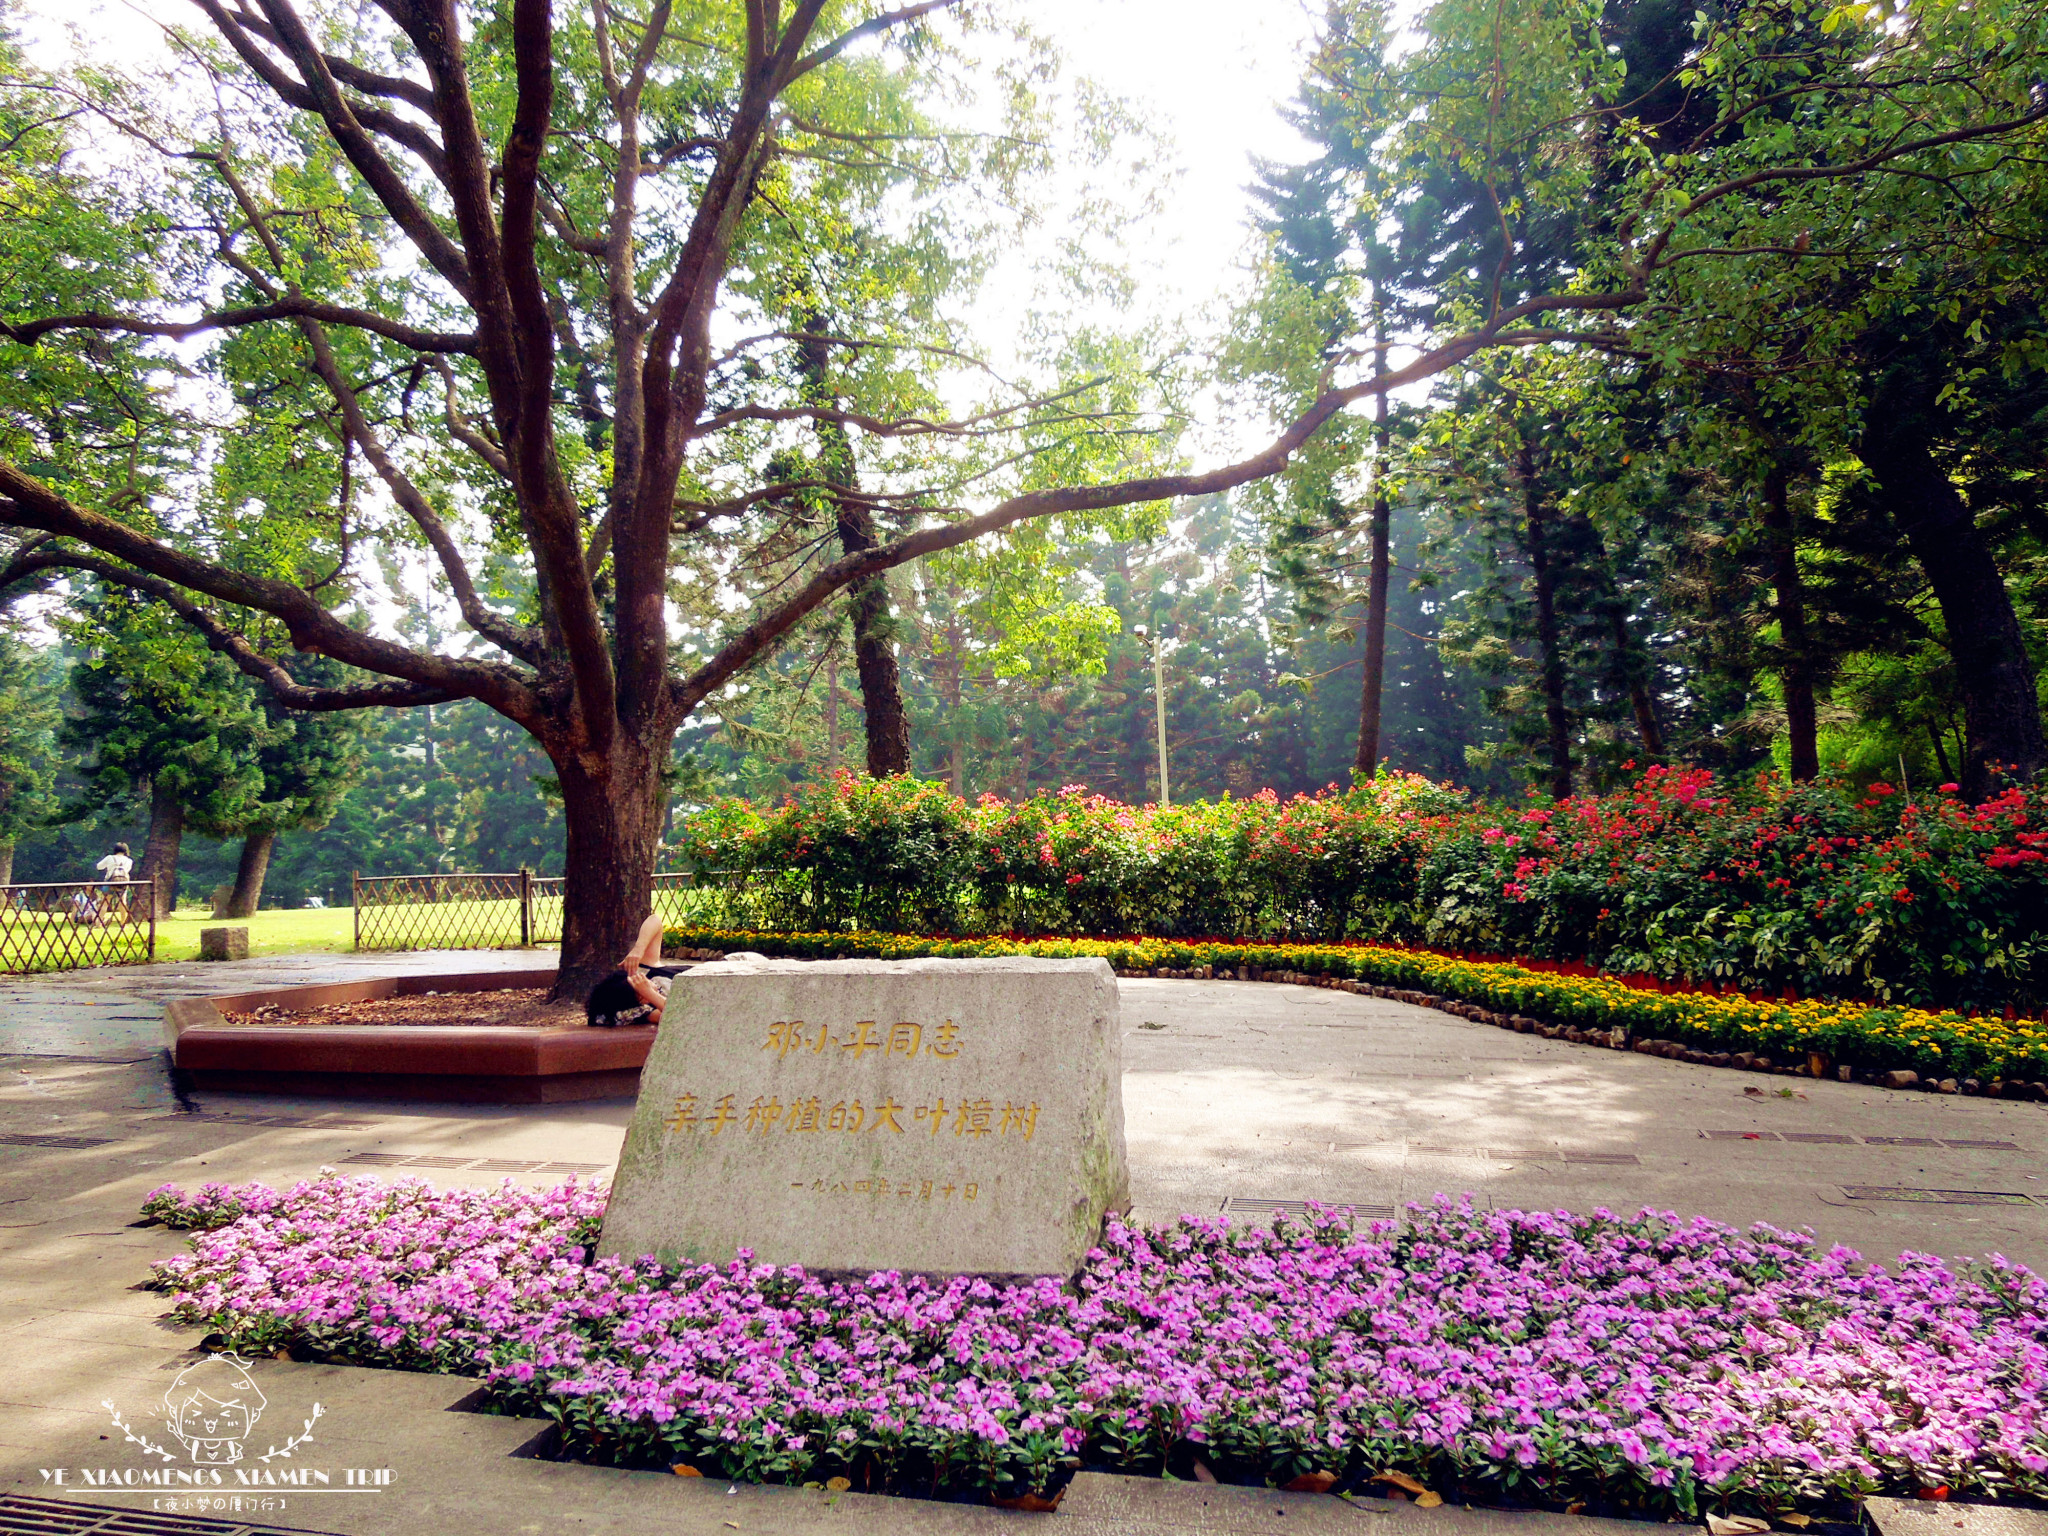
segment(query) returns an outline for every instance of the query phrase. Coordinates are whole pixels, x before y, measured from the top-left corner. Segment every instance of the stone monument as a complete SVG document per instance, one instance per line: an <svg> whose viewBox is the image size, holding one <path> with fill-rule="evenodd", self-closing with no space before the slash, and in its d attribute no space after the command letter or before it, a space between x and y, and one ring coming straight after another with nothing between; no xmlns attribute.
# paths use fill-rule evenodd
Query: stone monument
<svg viewBox="0 0 2048 1536"><path fill-rule="evenodd" d="M1099 1237L1104 1212L1128 1207L1116 980L1106 961L1019 959L800 962L753 959L706 963L677 978L647 1064L604 1223L599 1252L686 1262L727 1262L743 1247L761 1261L823 1270L1019 1276L1073 1273Z"/></svg>

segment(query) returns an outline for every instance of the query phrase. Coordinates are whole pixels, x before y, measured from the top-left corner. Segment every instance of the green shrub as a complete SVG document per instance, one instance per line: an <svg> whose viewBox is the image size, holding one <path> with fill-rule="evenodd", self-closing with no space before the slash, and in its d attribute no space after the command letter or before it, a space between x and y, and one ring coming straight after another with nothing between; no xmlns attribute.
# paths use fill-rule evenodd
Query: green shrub
<svg viewBox="0 0 2048 1536"><path fill-rule="evenodd" d="M1912 798L1884 783L1789 785L1769 775L1729 784L1702 770L1657 768L1608 796L1487 805L1409 774L1384 774L1350 790L1282 800L1271 793L1168 808L1123 805L1073 786L1010 803L988 795L970 807L933 782L838 778L773 809L721 803L688 822L684 853L700 870L728 872L719 920L741 928L1399 942L1473 953L1589 963L1609 972L1933 1007L2034 1008L2048 991L2048 790L2013 789L1978 807L1961 803L1952 786Z"/></svg>

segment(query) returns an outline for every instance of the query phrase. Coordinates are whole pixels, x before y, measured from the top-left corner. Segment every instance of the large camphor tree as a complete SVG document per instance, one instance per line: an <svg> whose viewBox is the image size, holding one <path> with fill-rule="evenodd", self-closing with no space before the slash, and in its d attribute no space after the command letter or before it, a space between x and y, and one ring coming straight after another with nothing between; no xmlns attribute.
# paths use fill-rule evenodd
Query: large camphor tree
<svg viewBox="0 0 2048 1536"><path fill-rule="evenodd" d="M1848 140L1840 111L1726 162L1654 155L1612 94L1620 76L1590 26L1597 7L1441 4L1404 76L1376 84L1360 130L1398 140L1396 158L1458 159L1505 186L1510 160L1533 166L1531 196L1613 189L1604 253L1550 292L1510 297L1484 280L1394 354L1333 338L1276 425L1271 442L1237 463L1186 473L1170 461L1166 422L1129 347L1080 333L1002 376L973 356L959 304L1013 228L1056 112L1030 47L997 82L1008 117L940 121L937 104L956 99L961 37L997 54L995 33L970 34L968 7L916 0L194 0L205 26L165 37L176 75L153 86L99 72L45 81L17 69L0 135L0 373L46 355L106 396L68 438L56 395L20 404L0 383L0 523L19 531L0 586L76 570L125 586L178 614L288 706L311 711L477 699L533 734L557 770L568 828L561 990L588 986L645 912L678 725L844 594L905 563L1038 521L1206 494L1275 474L1327 421L1489 347L1614 343L1680 262L1719 259L1686 241L1717 214L2035 135L2048 103L2029 103L2027 61L2041 54L2039 18L1997 60L1919 69L1910 55L1976 36L1975 13L1876 27L1856 7L1789 6L1818 24L1840 10L1871 44L1856 57ZM1704 37L1703 94L1739 138L1766 102L1833 99L1840 82L1779 73L1739 29ZM352 593L367 548L411 544L414 579L439 583L465 633L434 648L400 640ZM280 658L293 648L352 668L349 682L301 683ZM104 181L63 158L65 136L87 132L119 174ZM1073 139L1112 146L1114 125L1091 118Z"/></svg>

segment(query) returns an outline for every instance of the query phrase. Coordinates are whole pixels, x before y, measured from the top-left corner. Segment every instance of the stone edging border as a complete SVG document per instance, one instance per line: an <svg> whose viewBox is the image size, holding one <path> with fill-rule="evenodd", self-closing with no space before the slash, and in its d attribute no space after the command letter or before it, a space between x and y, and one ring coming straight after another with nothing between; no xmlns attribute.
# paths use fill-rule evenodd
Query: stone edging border
<svg viewBox="0 0 2048 1536"><path fill-rule="evenodd" d="M601 1031L582 1027L536 1029L483 1025L443 1026L230 1024L223 1015L270 1005L303 1008L433 992L479 994L548 985L557 972L548 969L400 976L176 999L165 1010L165 1033L172 1064L202 1090L447 1103L564 1103L633 1096L655 1031L642 1025Z"/></svg>

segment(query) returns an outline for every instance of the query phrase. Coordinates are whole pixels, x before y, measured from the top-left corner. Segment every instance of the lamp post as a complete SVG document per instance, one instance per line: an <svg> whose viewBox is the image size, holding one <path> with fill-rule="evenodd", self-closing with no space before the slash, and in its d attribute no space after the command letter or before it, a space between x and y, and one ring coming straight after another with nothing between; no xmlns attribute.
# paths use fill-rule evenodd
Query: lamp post
<svg viewBox="0 0 2048 1536"><path fill-rule="evenodd" d="M1150 642L1154 682L1156 735L1159 787L1159 803L1161 807L1171 806L1168 776L1166 721L1160 636L1140 625L1133 628L1133 634Z"/></svg>

